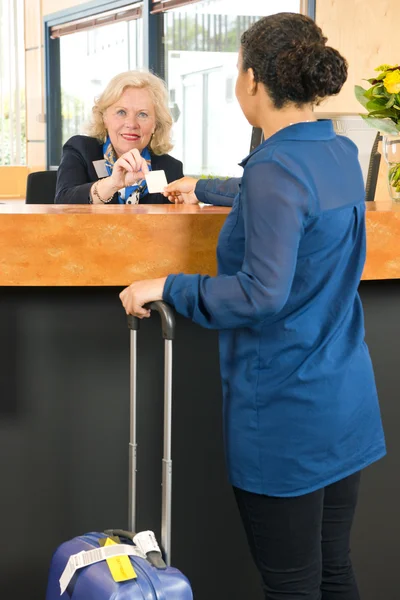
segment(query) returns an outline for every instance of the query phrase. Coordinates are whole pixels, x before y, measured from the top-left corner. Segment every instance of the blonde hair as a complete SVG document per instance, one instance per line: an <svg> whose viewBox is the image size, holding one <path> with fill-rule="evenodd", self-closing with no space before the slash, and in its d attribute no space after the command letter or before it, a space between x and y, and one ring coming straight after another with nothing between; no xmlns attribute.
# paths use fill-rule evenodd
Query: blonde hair
<svg viewBox="0 0 400 600"><path fill-rule="evenodd" d="M117 102L125 90L130 87L135 88L148 89L155 108L156 124L154 133L150 141L149 146L152 152L157 155L165 154L172 149L171 136L171 131L173 122L171 114L168 107L168 93L165 82L154 74L144 71L128 71L120 74L111 79L111 80L103 92L95 101L92 111L92 117L88 129L88 134L96 138L100 141L104 142L108 135L103 118L103 114L107 108Z"/></svg>

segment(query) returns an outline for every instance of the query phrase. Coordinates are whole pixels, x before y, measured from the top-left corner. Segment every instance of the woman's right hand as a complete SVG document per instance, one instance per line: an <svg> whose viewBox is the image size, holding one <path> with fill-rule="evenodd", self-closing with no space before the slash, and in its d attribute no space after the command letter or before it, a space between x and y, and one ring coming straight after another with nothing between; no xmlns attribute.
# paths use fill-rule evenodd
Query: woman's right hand
<svg viewBox="0 0 400 600"><path fill-rule="evenodd" d="M135 148L124 154L115 162L112 173L110 177L110 184L117 190L130 186L139 181L143 180L149 171L147 161L141 155L138 149Z"/></svg>
<svg viewBox="0 0 400 600"><path fill-rule="evenodd" d="M191 177L184 177L171 183L164 188L163 195L167 197L170 202L177 204L198 204L198 200L195 194L195 189L198 179Z"/></svg>

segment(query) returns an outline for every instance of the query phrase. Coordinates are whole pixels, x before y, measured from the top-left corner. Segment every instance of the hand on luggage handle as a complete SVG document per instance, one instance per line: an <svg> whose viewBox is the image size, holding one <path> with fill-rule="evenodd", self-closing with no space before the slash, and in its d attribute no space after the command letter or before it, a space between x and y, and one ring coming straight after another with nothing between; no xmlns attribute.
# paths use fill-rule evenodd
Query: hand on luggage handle
<svg viewBox="0 0 400 600"><path fill-rule="evenodd" d="M173 340L175 333L175 318L173 310L168 304L162 301L155 301L149 303L145 305L145 308L159 312L161 318L162 324L162 330L163 338L167 340ZM140 324L140 319L132 315L128 315L128 325L129 329L138 331Z"/></svg>

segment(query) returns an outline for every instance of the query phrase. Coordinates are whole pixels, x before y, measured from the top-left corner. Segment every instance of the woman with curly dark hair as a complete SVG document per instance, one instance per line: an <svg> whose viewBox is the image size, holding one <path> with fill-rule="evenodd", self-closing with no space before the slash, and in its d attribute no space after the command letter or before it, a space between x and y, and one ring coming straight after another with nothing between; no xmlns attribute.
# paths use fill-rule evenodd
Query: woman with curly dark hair
<svg viewBox="0 0 400 600"><path fill-rule="evenodd" d="M224 399L224 431L229 475L256 565L262 577L266 600L359 600L359 595L350 558L350 537L362 469L385 455L385 444L372 366L364 337L363 311L357 290L364 265L366 247L364 185L355 145L349 139L336 135L330 121L316 121L312 105L340 91L347 77L347 62L336 50L327 46L321 30L311 19L297 14L283 13L261 19L243 34L239 56L236 95L249 124L263 129L265 141L243 161L244 171L239 193L219 237L217 277L179 274L160 279L134 283L120 294L127 313L148 317L144 303L162 298L199 325L220 330L220 357ZM185 178L168 186L166 194L178 202L203 200L206 184Z"/></svg>

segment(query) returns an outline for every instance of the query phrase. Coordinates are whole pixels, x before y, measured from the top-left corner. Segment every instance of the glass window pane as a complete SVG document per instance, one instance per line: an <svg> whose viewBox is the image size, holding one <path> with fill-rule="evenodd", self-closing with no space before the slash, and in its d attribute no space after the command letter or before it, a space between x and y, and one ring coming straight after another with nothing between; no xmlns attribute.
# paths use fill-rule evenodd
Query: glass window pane
<svg viewBox="0 0 400 600"><path fill-rule="evenodd" d="M24 7L23 0L11 0L7 2L0 0L0 165L13 165L26 164L26 138L25 81L24 17Z"/></svg>
<svg viewBox="0 0 400 600"><path fill-rule="evenodd" d="M280 12L300 12L300 0L212 0L205 0L200 2L167 11L164 16L164 28L166 67L166 76L170 93L170 104L174 117L174 147L172 154L183 161L185 175L241 175L242 170L237 164L249 153L251 128L242 113L235 96L237 54L240 44L240 36L250 25L261 17Z"/></svg>
<svg viewBox="0 0 400 600"><path fill-rule="evenodd" d="M143 60L142 55L143 42L142 37L143 32L142 19L113 23L112 24L60 37L60 53L62 120L62 142L65 143L71 136L84 133L86 125L90 116L94 98L100 94L113 76L124 71L142 67Z"/></svg>

